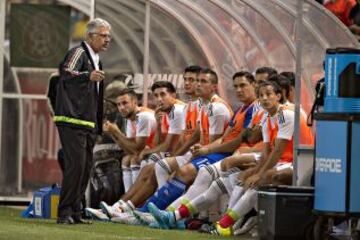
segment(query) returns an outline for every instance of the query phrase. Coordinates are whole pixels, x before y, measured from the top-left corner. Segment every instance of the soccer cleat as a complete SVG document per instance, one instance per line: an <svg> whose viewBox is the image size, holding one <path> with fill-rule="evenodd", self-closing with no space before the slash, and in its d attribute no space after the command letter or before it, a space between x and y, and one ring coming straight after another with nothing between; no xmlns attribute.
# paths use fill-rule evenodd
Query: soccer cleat
<svg viewBox="0 0 360 240"><path fill-rule="evenodd" d="M110 219L101 209L87 208L85 208L85 212L86 216L87 216L95 220L105 221L109 221Z"/></svg>
<svg viewBox="0 0 360 240"><path fill-rule="evenodd" d="M197 230L201 231L201 227L205 224L209 224L209 221L204 219L193 218L186 220L187 229L192 230Z"/></svg>
<svg viewBox="0 0 360 240"><path fill-rule="evenodd" d="M134 216L133 212L123 212L125 213L118 214L118 216L111 218L111 221L117 223L125 224L130 225L142 225L142 223L139 219Z"/></svg>
<svg viewBox="0 0 360 240"><path fill-rule="evenodd" d="M160 226L158 222L153 222L155 223L150 223L148 226L151 228L156 229L160 229Z"/></svg>
<svg viewBox="0 0 360 240"><path fill-rule="evenodd" d="M231 227L223 228L219 225L221 224L216 223L215 225L216 229L220 236L230 236L234 235L232 233L232 229Z"/></svg>
<svg viewBox="0 0 360 240"><path fill-rule="evenodd" d="M232 227L234 231L239 229L244 225L244 221L248 220L246 218L245 220L242 216L242 218L238 219L234 224Z"/></svg>
<svg viewBox="0 0 360 240"><path fill-rule="evenodd" d="M156 205L150 202L148 205L148 209L149 211L153 216L159 224L160 228L164 229L175 228L176 228L176 222L175 215L173 212L169 212L162 210L158 209Z"/></svg>
<svg viewBox="0 0 360 240"><path fill-rule="evenodd" d="M121 206L125 204L125 203L126 202L121 199L120 199L112 205L112 208L121 208Z"/></svg>
<svg viewBox="0 0 360 240"><path fill-rule="evenodd" d="M226 228L222 228L218 223L214 223L216 224L210 225L205 224L200 228L199 232L206 233L208 233L212 235L225 236L225 237L230 236L232 236L232 231L231 227Z"/></svg>
<svg viewBox="0 0 360 240"><path fill-rule="evenodd" d="M176 226L175 230L176 229L179 230L183 230L187 229L185 220L179 220L181 221L177 221ZM148 226L151 228L157 229L161 229L161 228L158 222L156 221L154 222L149 224Z"/></svg>
<svg viewBox="0 0 360 240"><path fill-rule="evenodd" d="M143 223L143 225L149 225L153 223L157 223L156 219L155 219L151 213L143 212L136 210L134 210L133 213L135 217Z"/></svg>
<svg viewBox="0 0 360 240"><path fill-rule="evenodd" d="M110 218L114 217L116 216L114 211L111 205L110 207L106 202L102 201L100 203L100 207L105 214Z"/></svg>
<svg viewBox="0 0 360 240"><path fill-rule="evenodd" d="M246 222L241 226L242 227L234 231L234 235L240 235L244 234L248 232L252 229L257 225L257 216L253 216L249 218L248 218Z"/></svg>
<svg viewBox="0 0 360 240"><path fill-rule="evenodd" d="M176 222L176 226L175 229L179 230L183 230L187 229L186 223L185 219L181 219L183 220L180 220Z"/></svg>
<svg viewBox="0 0 360 240"><path fill-rule="evenodd" d="M198 232L203 233L211 233L215 227L214 225L205 223L206 224L202 224L200 228L199 227Z"/></svg>
<svg viewBox="0 0 360 240"><path fill-rule="evenodd" d="M126 212L132 211L132 208L125 202L121 200L120 200L112 206L109 206L106 202L102 201L100 203L100 207L103 211L103 212L107 214L109 218L115 217L119 216L119 214Z"/></svg>

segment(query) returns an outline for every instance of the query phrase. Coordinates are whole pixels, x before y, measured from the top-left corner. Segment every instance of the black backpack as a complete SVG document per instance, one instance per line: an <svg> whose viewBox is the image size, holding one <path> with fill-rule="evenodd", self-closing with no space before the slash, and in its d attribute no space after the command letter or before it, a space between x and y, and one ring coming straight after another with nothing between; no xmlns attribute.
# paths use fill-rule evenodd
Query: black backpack
<svg viewBox="0 0 360 240"><path fill-rule="evenodd" d="M95 146L94 159L94 163L91 171L90 180L90 186L89 203L90 207L94 208L98 208L100 201L104 201L109 204L112 204L119 200L124 193L124 189L122 175L121 164L121 160L123 156L123 151L119 149L116 149L117 144L101 144L97 146L114 146L114 149L107 148L101 149L97 151Z"/></svg>
<svg viewBox="0 0 360 240"><path fill-rule="evenodd" d="M325 88L325 78L321 78L323 79L318 80L315 87L316 94L315 97L314 102L311 109L310 113L307 120L307 124L308 126L312 126L313 124L313 117L315 112L319 112L319 107L323 107L324 106Z"/></svg>

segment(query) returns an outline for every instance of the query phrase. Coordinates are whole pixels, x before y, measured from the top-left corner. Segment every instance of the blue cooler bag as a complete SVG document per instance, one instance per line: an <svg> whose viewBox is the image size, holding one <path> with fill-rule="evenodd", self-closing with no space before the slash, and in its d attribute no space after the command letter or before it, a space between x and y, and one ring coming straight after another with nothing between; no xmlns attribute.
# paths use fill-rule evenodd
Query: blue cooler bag
<svg viewBox="0 0 360 240"><path fill-rule="evenodd" d="M34 193L33 200L33 216L36 218L47 218L56 219L58 214L58 208L60 192L60 187L55 184L51 187L45 187L40 189Z"/></svg>

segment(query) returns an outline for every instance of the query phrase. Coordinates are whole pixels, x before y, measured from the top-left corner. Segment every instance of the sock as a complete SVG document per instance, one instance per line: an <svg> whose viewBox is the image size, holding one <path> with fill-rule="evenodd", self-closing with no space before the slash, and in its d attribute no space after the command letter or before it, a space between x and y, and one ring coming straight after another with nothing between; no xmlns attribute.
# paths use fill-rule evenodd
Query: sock
<svg viewBox="0 0 360 240"><path fill-rule="evenodd" d="M141 169L147 165L149 164L148 159L145 159L141 161L140 165L140 169Z"/></svg>
<svg viewBox="0 0 360 240"><path fill-rule="evenodd" d="M206 210L214 203L219 199L224 192L226 192L225 186L221 185L221 182L215 181L213 181L211 185L207 190L197 197L185 205L190 209L191 212Z"/></svg>
<svg viewBox="0 0 360 240"><path fill-rule="evenodd" d="M232 186L233 187L235 186L238 180L237 181L239 174L240 176L241 170L238 168L232 168L228 175L230 183Z"/></svg>
<svg viewBox="0 0 360 240"><path fill-rule="evenodd" d="M219 177L226 176L227 172L228 171L223 171L221 168L221 162L223 161L218 161L220 162L217 162L211 166L215 166L214 167L218 173L219 175Z"/></svg>
<svg viewBox="0 0 360 240"><path fill-rule="evenodd" d="M218 198L219 200L214 202L209 208L207 211L207 218L209 221L210 222L217 222L215 221L219 220L220 214L219 216L220 202L220 197Z"/></svg>
<svg viewBox="0 0 360 240"><path fill-rule="evenodd" d="M223 228L228 228L228 227L233 225L236 221L234 218L227 213L228 214L225 214L219 222L219 225Z"/></svg>
<svg viewBox="0 0 360 240"><path fill-rule="evenodd" d="M232 208L241 197L243 193L243 186L237 185L235 185L231 194L230 197L228 205L229 208Z"/></svg>
<svg viewBox="0 0 360 240"><path fill-rule="evenodd" d="M208 210L203 210L198 213L196 218L201 219L208 219ZM209 209L213 206L212 204L210 207L209 205Z"/></svg>
<svg viewBox="0 0 360 240"><path fill-rule="evenodd" d="M234 221L235 221L241 217L244 217L255 205L257 201L257 191L253 189L248 189L243 195L240 199L241 200L237 201L235 205L231 208L229 208L227 214L231 216Z"/></svg>
<svg viewBox="0 0 360 240"><path fill-rule="evenodd" d="M182 205L178 208L179 209L175 211L175 216L177 221L178 220L190 217L191 215L191 213L189 209L186 205Z"/></svg>
<svg viewBox="0 0 360 240"><path fill-rule="evenodd" d="M161 160L162 159L163 159L170 156L171 155L167 152L162 152L158 153L155 153L150 155L149 158L149 163L155 163Z"/></svg>
<svg viewBox="0 0 360 240"><path fill-rule="evenodd" d="M226 211L228 207L229 201L229 197L231 197L227 194L223 194L223 196L222 194L219 200L219 214L222 216L225 212L226 214ZM218 221L218 220L219 219L215 220Z"/></svg>
<svg viewBox="0 0 360 240"><path fill-rule="evenodd" d="M211 165L207 166L201 167L195 179L193 184L192 184L184 195L176 200L171 204L171 207L176 209L177 208L185 201L185 203L190 201L201 194L202 193L207 189L208 189L212 181L216 179L219 175L216 169L213 165Z"/></svg>
<svg viewBox="0 0 360 240"><path fill-rule="evenodd" d="M172 172L170 167L166 160L167 159L162 159L156 163L155 166L156 180L157 178L158 188L159 188L163 186L169 178L169 177Z"/></svg>
<svg viewBox="0 0 360 240"><path fill-rule="evenodd" d="M131 164L130 167L131 168L132 180L133 184L135 182L137 177L138 177L140 170L140 165L135 165Z"/></svg>
<svg viewBox="0 0 360 240"><path fill-rule="evenodd" d="M216 180L218 182L219 186L220 186L225 188L222 188L224 194L226 194L230 196L230 194L231 194L233 190L233 186L230 181L230 177L228 176L224 177L221 177Z"/></svg>
<svg viewBox="0 0 360 240"><path fill-rule="evenodd" d="M123 166L122 165L123 180L125 191L126 193L132 185L133 184L132 179L132 175L131 168Z"/></svg>
<svg viewBox="0 0 360 240"><path fill-rule="evenodd" d="M167 181L165 185L157 190L147 201L142 208L138 209L144 212L148 212L147 206L149 202L151 202L157 206L160 210L164 210L168 205L178 198L184 193L186 188L186 184L179 179L178 178L174 178L172 179Z"/></svg>

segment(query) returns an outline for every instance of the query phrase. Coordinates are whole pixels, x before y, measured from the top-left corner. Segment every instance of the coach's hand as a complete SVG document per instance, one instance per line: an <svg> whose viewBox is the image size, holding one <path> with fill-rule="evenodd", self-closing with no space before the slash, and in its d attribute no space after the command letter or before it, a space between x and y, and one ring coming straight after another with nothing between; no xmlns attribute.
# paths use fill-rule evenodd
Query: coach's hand
<svg viewBox="0 0 360 240"><path fill-rule="evenodd" d="M104 80L105 78L105 72L103 71L97 70L95 70L91 72L90 75L90 80L93 81L99 82Z"/></svg>

